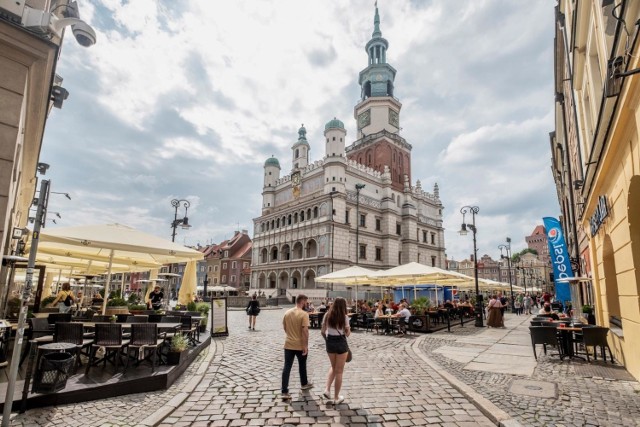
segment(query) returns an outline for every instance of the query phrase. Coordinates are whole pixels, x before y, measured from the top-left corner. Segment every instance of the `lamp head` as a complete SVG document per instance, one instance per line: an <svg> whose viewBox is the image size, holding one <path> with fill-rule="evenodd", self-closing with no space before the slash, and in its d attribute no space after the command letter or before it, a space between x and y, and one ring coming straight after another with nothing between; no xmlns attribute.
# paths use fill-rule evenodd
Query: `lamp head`
<svg viewBox="0 0 640 427"><path fill-rule="evenodd" d="M360 190L364 188L365 186L365 184L356 184L355 186L356 190Z"/></svg>
<svg viewBox="0 0 640 427"><path fill-rule="evenodd" d="M464 223L463 222L460 230L459 233L462 236L466 236L467 234L467 225Z"/></svg>
<svg viewBox="0 0 640 427"><path fill-rule="evenodd" d="M182 222L181 225L182 229L188 229L192 226L188 223L188 217L185 216L183 220L180 222Z"/></svg>

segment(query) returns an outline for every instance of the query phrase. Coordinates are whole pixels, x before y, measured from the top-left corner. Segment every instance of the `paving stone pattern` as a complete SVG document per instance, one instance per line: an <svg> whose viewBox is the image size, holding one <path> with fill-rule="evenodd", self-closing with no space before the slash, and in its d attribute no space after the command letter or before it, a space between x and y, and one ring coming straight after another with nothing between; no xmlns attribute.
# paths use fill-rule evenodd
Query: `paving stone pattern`
<svg viewBox="0 0 640 427"><path fill-rule="evenodd" d="M420 346L421 350L449 372L499 407L525 426L640 426L640 387L636 381L624 381L576 375L575 367L585 362L577 360L561 361L551 350L547 356L543 354L541 346L538 346L538 363L531 377L463 369L465 365L433 351L443 346L455 346L464 347L464 344L455 342L455 338L461 331L456 329L452 334L438 333L427 336ZM512 384L523 379L548 382L556 385L557 395L552 393L545 398L512 393ZM515 328L528 331L528 318L521 318ZM464 331L465 335L482 333L483 329L471 327Z"/></svg>
<svg viewBox="0 0 640 427"><path fill-rule="evenodd" d="M313 390L301 392L296 363L292 371L290 388L293 398L289 404L280 399L280 382L282 366L284 334L281 327L282 311L263 311L258 318L258 331L246 330L246 317L243 313L231 312L229 318L231 329L229 337L216 340L217 349L211 367L200 384L184 403L162 422L161 426L226 426L297 425L402 426L425 425L462 426L486 426L493 425L473 404L435 372L426 369L410 346L417 336L401 337L379 335L358 331L350 336L350 345L354 354L354 360L346 366L343 391L345 402L336 406L328 404L321 397L329 364L320 330L311 330L308 366L310 380L316 385Z"/></svg>

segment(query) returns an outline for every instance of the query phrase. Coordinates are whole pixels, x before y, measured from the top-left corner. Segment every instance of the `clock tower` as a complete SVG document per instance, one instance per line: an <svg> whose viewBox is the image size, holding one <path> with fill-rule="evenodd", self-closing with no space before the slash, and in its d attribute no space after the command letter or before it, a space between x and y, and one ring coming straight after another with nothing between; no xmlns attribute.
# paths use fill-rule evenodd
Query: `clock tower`
<svg viewBox="0 0 640 427"><path fill-rule="evenodd" d="M372 37L365 47L368 57L368 66L359 73L359 83L361 87L361 99L354 109L354 117L357 123L357 140L346 150L348 158L383 173L384 166L388 166L394 188L400 191L404 190L405 175L411 180L410 168L411 160L411 146L399 135L400 127L400 113L402 105L394 96L394 82L396 71L387 61L388 41L382 37L378 8L376 3Z"/></svg>

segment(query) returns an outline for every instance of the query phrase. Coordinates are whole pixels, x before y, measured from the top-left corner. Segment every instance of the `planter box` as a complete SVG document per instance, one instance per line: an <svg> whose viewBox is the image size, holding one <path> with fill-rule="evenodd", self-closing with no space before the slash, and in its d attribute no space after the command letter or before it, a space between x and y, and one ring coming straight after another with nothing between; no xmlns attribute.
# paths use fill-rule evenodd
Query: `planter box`
<svg viewBox="0 0 640 427"><path fill-rule="evenodd" d="M206 329L207 325L200 324L199 327L199 332L201 333L205 333L206 331Z"/></svg>
<svg viewBox="0 0 640 427"><path fill-rule="evenodd" d="M408 328L412 331L421 332L428 332L430 325L429 317L424 315L418 316L411 316L409 319L409 324Z"/></svg>
<svg viewBox="0 0 640 427"><path fill-rule="evenodd" d="M186 350L182 352L168 352L167 355L167 364L170 365L179 365L186 357L187 352Z"/></svg>
<svg viewBox="0 0 640 427"><path fill-rule="evenodd" d="M130 314L129 313L129 311L128 306L107 306L106 308L105 315Z"/></svg>

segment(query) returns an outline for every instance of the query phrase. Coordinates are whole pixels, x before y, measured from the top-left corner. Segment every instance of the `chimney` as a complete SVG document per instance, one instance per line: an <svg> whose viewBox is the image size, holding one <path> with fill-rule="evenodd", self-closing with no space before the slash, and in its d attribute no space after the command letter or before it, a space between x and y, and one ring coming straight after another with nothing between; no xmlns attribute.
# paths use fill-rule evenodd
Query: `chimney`
<svg viewBox="0 0 640 427"><path fill-rule="evenodd" d="M247 235L248 234L248 230L244 229L242 230L242 234Z"/></svg>

